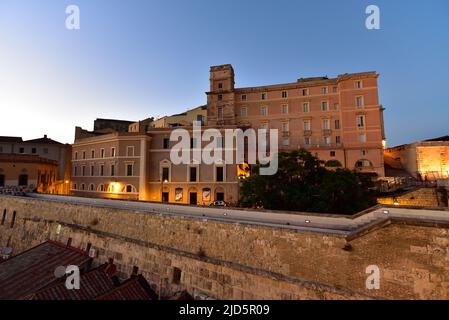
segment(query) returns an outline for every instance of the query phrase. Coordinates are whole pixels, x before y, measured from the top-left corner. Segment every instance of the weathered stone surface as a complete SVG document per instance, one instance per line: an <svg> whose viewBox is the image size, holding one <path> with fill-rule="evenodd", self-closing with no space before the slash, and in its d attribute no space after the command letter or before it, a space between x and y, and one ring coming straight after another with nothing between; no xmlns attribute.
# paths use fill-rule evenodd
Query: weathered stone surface
<svg viewBox="0 0 449 320"><path fill-rule="evenodd" d="M106 208L75 205L32 199L0 197L0 213L7 209L7 218L4 225L0 225L0 247L12 246L16 254L49 239L65 242L70 237L74 246L85 249L90 242L95 252L95 263L99 264L113 256L121 274L129 274L135 264L160 295L169 295L181 290L186 290L193 295L199 292L219 299L351 299L380 298L403 299L425 299L430 298L449 299L449 229L441 227L428 227L393 223L351 240L352 251L343 250L347 241L344 237L276 228L190 219ZM365 284L367 277L366 268L369 264L379 266L381 274L381 285L379 290L367 290ZM182 273L179 285L173 282L174 268L179 268ZM10 226L12 211L16 211L16 221L12 229ZM90 222L94 220L98 221L94 227ZM58 225L62 227L57 235Z"/></svg>

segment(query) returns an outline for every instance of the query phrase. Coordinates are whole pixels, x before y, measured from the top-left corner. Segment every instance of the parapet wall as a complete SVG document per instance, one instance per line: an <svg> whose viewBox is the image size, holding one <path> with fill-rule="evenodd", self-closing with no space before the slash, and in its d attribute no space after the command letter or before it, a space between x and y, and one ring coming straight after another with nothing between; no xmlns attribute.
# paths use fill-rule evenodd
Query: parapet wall
<svg viewBox="0 0 449 320"><path fill-rule="evenodd" d="M186 289L192 294L199 293L221 299L356 299L371 298L408 299L449 299L449 228L441 225L426 226L398 223L386 223L381 227L347 241L346 237L330 234L178 217L33 199L0 196L0 216L5 208L7 213L5 224L0 226L0 247L11 246L16 254L48 239L64 241L72 237L72 245L85 249L90 242L95 250L96 263L102 263L112 256L123 276L130 274L133 266L137 266L150 283L167 295L181 289ZM377 264L381 272L380 290L368 290L365 284L367 276L366 267ZM172 278L175 267L182 272L179 284ZM11 222L14 210L17 218L11 228Z"/></svg>

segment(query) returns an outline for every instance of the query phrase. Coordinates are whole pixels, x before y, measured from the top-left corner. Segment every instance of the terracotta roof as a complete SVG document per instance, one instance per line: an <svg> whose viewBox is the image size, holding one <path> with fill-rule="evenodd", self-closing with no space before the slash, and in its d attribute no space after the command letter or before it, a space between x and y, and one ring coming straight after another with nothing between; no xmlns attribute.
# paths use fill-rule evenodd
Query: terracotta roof
<svg viewBox="0 0 449 320"><path fill-rule="evenodd" d="M5 143L18 143L23 141L21 137L16 137L4 136L0 136L0 142Z"/></svg>
<svg viewBox="0 0 449 320"><path fill-rule="evenodd" d="M37 155L23 154L14 154L9 153L5 154L0 154L0 162L4 162L25 163L42 163L47 164L58 165L58 161L54 160L43 158Z"/></svg>
<svg viewBox="0 0 449 320"><path fill-rule="evenodd" d="M55 277L54 273L57 267L61 266L76 265L81 269L86 268L91 263L91 258L84 251L52 241L47 241L39 245L1 262L0 263L0 300L5 299L11 300L24 298L42 289L60 282L60 278Z"/></svg>
<svg viewBox="0 0 449 320"><path fill-rule="evenodd" d="M111 291L97 298L97 300L157 300L157 294L153 291L148 283L142 275L138 275L133 277L126 281L118 287Z"/></svg>
<svg viewBox="0 0 449 320"><path fill-rule="evenodd" d="M46 288L28 297L29 300L92 300L114 289L115 286L112 280L105 270L108 264L106 263L84 274L80 278L80 289L76 290L68 290L65 285L65 283L60 283L51 287Z"/></svg>
<svg viewBox="0 0 449 320"><path fill-rule="evenodd" d="M61 145L63 144L59 142L51 139L49 138L46 135L42 138L41 138L29 140L24 141L24 143L42 144L52 144Z"/></svg>

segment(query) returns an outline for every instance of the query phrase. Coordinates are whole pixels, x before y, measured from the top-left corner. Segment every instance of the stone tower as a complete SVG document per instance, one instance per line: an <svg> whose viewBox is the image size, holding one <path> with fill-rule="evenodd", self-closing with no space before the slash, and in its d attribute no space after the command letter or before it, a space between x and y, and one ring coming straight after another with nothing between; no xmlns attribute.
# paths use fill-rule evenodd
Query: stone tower
<svg viewBox="0 0 449 320"><path fill-rule="evenodd" d="M234 71L232 65L226 64L227 65L213 66L210 69L210 90L207 94L208 114L207 121L209 126L235 125L236 124L234 103L235 99L234 86Z"/></svg>

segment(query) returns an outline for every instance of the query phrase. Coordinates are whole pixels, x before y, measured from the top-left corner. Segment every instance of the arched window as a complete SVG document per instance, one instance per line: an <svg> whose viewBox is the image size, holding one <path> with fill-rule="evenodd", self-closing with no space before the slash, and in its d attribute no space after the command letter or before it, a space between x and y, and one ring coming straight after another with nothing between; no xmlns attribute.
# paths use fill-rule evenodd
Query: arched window
<svg viewBox="0 0 449 320"><path fill-rule="evenodd" d="M94 184L90 184L89 187L89 191L94 191L95 189Z"/></svg>
<svg viewBox="0 0 449 320"><path fill-rule="evenodd" d="M330 160L326 162L325 165L327 167L342 167L342 164L337 160Z"/></svg>
<svg viewBox="0 0 449 320"><path fill-rule="evenodd" d="M83 184L85 183L81 184L81 190L84 191L85 189L85 184Z"/></svg>
<svg viewBox="0 0 449 320"><path fill-rule="evenodd" d="M103 184L100 184L97 189L97 191L102 192L106 191L105 190L105 188Z"/></svg>
<svg viewBox="0 0 449 320"><path fill-rule="evenodd" d="M355 165L356 168L359 168L372 167L373 165L371 161L366 159L360 159L362 160L358 160Z"/></svg>
<svg viewBox="0 0 449 320"><path fill-rule="evenodd" d="M126 185L126 192L129 193L135 193L137 192L136 188L132 185Z"/></svg>

